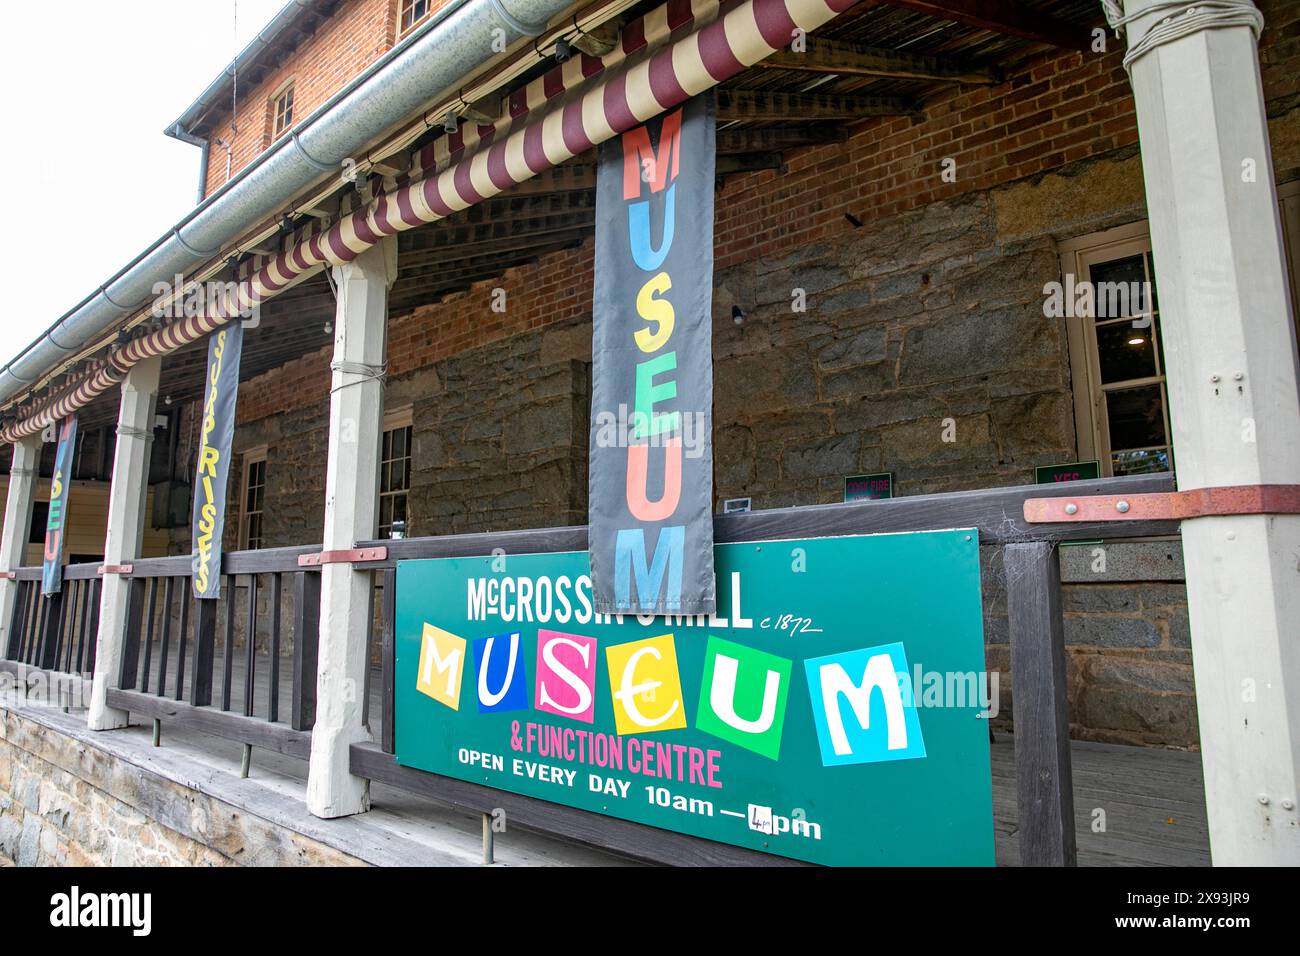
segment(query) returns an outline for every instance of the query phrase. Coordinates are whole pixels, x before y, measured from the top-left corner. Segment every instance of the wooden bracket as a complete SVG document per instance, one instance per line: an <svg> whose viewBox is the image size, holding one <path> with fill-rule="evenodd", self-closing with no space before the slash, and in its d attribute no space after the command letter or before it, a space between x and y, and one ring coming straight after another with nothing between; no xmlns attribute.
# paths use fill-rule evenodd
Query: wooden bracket
<svg viewBox="0 0 1300 956"><path fill-rule="evenodd" d="M328 564L349 563L367 563L381 561L387 559L388 549L384 546L367 548L325 551L318 553L300 555L297 560L298 567L314 567Z"/></svg>
<svg viewBox="0 0 1300 956"><path fill-rule="evenodd" d="M1300 485L1237 485L1172 492L1125 495L1067 496L1026 499L1023 505L1024 519L1030 523L1066 523L1144 520L1181 520L1210 516L1265 514L1300 514Z"/></svg>
<svg viewBox="0 0 1300 956"><path fill-rule="evenodd" d="M108 574L128 575L133 572L133 564L110 565L106 564L97 567L97 574L101 576Z"/></svg>

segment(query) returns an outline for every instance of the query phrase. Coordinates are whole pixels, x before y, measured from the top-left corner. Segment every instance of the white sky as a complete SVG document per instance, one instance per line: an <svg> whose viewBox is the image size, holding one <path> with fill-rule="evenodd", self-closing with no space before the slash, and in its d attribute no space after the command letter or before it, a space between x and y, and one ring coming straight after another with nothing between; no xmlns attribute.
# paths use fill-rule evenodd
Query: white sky
<svg viewBox="0 0 1300 956"><path fill-rule="evenodd" d="M6 283L5 308L0 313L0 364L6 362L195 206L200 150L165 136L161 131L185 109L287 0L236 0L221 0L66 0L58 5L12 4L5 8L7 43L0 70L5 105L0 115L0 182L7 210L0 246Z"/></svg>

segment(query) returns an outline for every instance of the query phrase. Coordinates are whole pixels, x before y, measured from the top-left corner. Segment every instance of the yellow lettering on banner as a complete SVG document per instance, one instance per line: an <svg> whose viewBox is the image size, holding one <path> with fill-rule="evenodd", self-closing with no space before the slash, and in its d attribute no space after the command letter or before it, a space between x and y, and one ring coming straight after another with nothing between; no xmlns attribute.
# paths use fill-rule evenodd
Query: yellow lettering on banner
<svg viewBox="0 0 1300 956"><path fill-rule="evenodd" d="M216 427L215 407L219 394L218 383L222 368L227 330L221 330L217 335L209 377L210 385L205 403L198 472L202 480L203 504L200 510L198 545L199 559L195 584L199 591L206 591L211 577L212 540L214 535L216 514L214 480L221 460L221 451L210 445L211 434Z"/></svg>
<svg viewBox="0 0 1300 956"><path fill-rule="evenodd" d="M662 295L671 289L671 280L666 272L660 272L645 283L637 294L636 303L638 315L648 323L655 323L657 329L652 333L648 328L637 330L634 334L634 339L642 352L649 353L656 351L664 345L672 335L675 324L675 314L673 306L668 300L655 298L656 295Z"/></svg>

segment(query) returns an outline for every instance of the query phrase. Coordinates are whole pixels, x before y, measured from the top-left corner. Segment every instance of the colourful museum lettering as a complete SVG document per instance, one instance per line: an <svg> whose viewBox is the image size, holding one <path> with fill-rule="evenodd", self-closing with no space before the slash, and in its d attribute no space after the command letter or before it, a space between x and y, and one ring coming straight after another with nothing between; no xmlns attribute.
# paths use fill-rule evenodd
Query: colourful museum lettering
<svg viewBox="0 0 1300 956"><path fill-rule="evenodd" d="M675 326L675 312L671 303L666 299L658 298L671 289L671 280L667 272L660 272L645 282L638 293L636 303L638 315L647 322L656 325L653 333L648 328L637 330L633 335L638 347L642 352L651 353L659 350L670 338Z"/></svg>
<svg viewBox="0 0 1300 956"><path fill-rule="evenodd" d="M793 661L711 635L707 644L695 727L700 730L775 760L779 758Z"/></svg>
<svg viewBox="0 0 1300 956"><path fill-rule="evenodd" d="M671 434L680 431L680 413L676 411L665 413L654 413L654 405L677 398L677 388L675 380L654 384L654 377L676 369L676 351L671 351L636 365L633 428L633 439L639 441L651 436L667 433Z"/></svg>
<svg viewBox="0 0 1300 956"><path fill-rule="evenodd" d="M682 483L682 441L679 436L667 440L664 444L663 490L659 499L652 503L648 497L649 465L650 446L645 444L631 444L628 448L627 485L626 493L628 508L635 519L645 522L656 522L666 520L676 511L680 498Z"/></svg>
<svg viewBox="0 0 1300 956"><path fill-rule="evenodd" d="M658 248L653 247L652 227L649 201L633 203L627 207L630 245L633 261L640 270L647 272L653 272L662 266L672 246L675 228L675 186L670 186L665 196L662 231Z"/></svg>
<svg viewBox="0 0 1300 956"><path fill-rule="evenodd" d="M687 725L673 634L656 637L607 647L606 652L617 735L681 729Z"/></svg>
<svg viewBox="0 0 1300 956"><path fill-rule="evenodd" d="M628 131L621 136L623 151L623 199L628 202L641 196L643 182L649 185L653 193L661 192L668 181L676 178L680 170L683 110L679 109L663 118L658 151L652 149L648 130L644 125Z"/></svg>
<svg viewBox="0 0 1300 956"><path fill-rule="evenodd" d="M464 639L426 622L423 627L417 671L416 690L455 710L459 710L459 700L467 643Z"/></svg>
<svg viewBox="0 0 1300 956"><path fill-rule="evenodd" d="M648 611L655 608L657 598L665 588L663 606L671 610L679 609L681 603L682 567L684 558L685 526L668 526L660 529L653 557L648 567L646 560L646 532L643 528L620 529L616 537L615 556L615 603L618 608L632 610L631 585L634 576L637 595L637 606Z"/></svg>
<svg viewBox="0 0 1300 956"><path fill-rule="evenodd" d="M828 766L926 757L926 753L905 653L901 642L805 660L805 667L823 764ZM846 722L842 704L848 704L852 722ZM873 707L873 698L880 702Z"/></svg>
<svg viewBox="0 0 1300 956"><path fill-rule="evenodd" d="M537 710L590 723L594 723L596 676L596 639L539 628L537 636L537 652L535 706Z"/></svg>
<svg viewBox="0 0 1300 956"><path fill-rule="evenodd" d="M517 632L483 638L474 642L477 677L476 684L480 714L527 709L528 705L527 680L520 652L521 634ZM498 649L503 644L507 647L504 651Z"/></svg>

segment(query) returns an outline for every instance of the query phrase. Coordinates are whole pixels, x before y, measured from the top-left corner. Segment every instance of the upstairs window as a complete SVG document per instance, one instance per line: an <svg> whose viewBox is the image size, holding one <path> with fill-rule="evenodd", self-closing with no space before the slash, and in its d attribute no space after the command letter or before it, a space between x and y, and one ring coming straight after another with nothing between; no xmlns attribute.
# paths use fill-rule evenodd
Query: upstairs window
<svg viewBox="0 0 1300 956"><path fill-rule="evenodd" d="M285 87L272 100L273 126L273 138L277 138L286 130L292 126L294 118L294 85L291 83Z"/></svg>
<svg viewBox="0 0 1300 956"><path fill-rule="evenodd" d="M401 9L399 25L399 35L404 35L426 18L431 9L431 0L401 0Z"/></svg>

